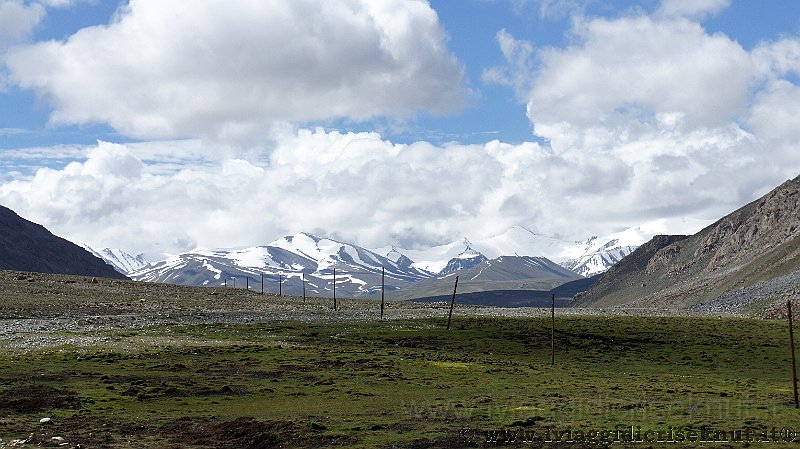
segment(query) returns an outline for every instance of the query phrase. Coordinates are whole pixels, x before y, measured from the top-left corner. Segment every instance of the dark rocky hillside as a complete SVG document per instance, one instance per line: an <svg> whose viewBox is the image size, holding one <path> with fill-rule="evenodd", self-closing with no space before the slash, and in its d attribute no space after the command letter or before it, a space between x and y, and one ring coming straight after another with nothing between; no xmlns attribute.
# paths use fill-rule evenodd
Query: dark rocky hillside
<svg viewBox="0 0 800 449"><path fill-rule="evenodd" d="M20 217L10 209L0 206L0 269L43 273L77 275L102 277L120 279L128 279L112 267L82 248L62 238L55 236L42 226L31 222Z"/></svg>
<svg viewBox="0 0 800 449"><path fill-rule="evenodd" d="M730 214L692 236L656 236L612 268L589 290L578 297L577 305L600 307L688 308L723 311L739 310L745 313L771 308L774 304L800 295L800 276L796 275L800 267L800 177L786 182L763 197Z"/></svg>

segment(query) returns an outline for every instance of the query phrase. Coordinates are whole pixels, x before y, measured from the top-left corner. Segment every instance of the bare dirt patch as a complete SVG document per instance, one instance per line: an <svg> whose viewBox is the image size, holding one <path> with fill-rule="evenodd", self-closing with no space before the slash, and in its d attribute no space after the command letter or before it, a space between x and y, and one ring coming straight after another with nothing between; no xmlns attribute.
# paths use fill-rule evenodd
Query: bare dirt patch
<svg viewBox="0 0 800 449"><path fill-rule="evenodd" d="M58 389L47 385L25 384L0 391L0 411L19 413L25 414L36 413L46 410L57 409L78 409L88 400L80 398L74 391L66 389Z"/></svg>
<svg viewBox="0 0 800 449"><path fill-rule="evenodd" d="M301 423L290 421L260 421L250 417L241 417L231 421L215 422L204 422L189 418L182 419L166 427L161 431L174 442L184 447L210 447L224 449L263 449L280 447L295 448L342 446L346 447L358 441L352 436L329 433L324 425L315 422Z"/></svg>

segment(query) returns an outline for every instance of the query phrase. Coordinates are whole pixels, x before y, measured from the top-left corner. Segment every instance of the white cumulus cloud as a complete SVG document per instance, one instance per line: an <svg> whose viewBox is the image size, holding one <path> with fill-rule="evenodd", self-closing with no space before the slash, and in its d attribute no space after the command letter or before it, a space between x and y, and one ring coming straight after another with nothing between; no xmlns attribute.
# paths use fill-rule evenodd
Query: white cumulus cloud
<svg viewBox="0 0 800 449"><path fill-rule="evenodd" d="M708 33L698 20L726 8L728 1L665 1L651 16L638 9L616 18L574 17L569 42L561 47L540 47L501 31L498 35L499 48L507 65L490 68L483 79L512 86L526 106L534 134L548 143L551 154L548 182L561 185L548 192L566 196L565 211L596 220L601 214L596 211L598 202L621 222L633 223L640 217L719 216L763 194L786 179L799 175L800 155L795 146L800 135L794 122L799 113L800 88L793 80L800 71L800 38L788 35L748 50L723 33Z"/></svg>
<svg viewBox="0 0 800 449"><path fill-rule="evenodd" d="M0 50L11 43L15 43L29 36L34 27L42 20L45 14L45 8L39 4L27 4L20 0L0 0Z"/></svg>
<svg viewBox="0 0 800 449"><path fill-rule="evenodd" d="M537 134L550 138L546 130L563 123L582 128L599 126L606 128L629 127L652 123L657 113L682 114L688 127L715 126L732 120L746 108L755 70L748 53L736 42L722 34L708 35L699 23L684 19L658 20L643 15L616 19L594 19L579 23L575 30L581 38L581 43L564 48L545 48L538 55L541 61L528 96L528 113Z"/></svg>
<svg viewBox="0 0 800 449"><path fill-rule="evenodd" d="M51 122L63 124L107 123L128 136L151 138L203 136L229 140L260 133L277 123L339 119L363 120L378 116L404 117L422 111L438 114L449 112L463 105L469 94L462 85L463 68L446 47L447 36L440 26L436 12L424 0L347 0L332 2L305 0L226 1L132 0L119 11L111 24L84 28L64 41L42 42L14 49L6 61L16 84L34 90L53 107Z"/></svg>

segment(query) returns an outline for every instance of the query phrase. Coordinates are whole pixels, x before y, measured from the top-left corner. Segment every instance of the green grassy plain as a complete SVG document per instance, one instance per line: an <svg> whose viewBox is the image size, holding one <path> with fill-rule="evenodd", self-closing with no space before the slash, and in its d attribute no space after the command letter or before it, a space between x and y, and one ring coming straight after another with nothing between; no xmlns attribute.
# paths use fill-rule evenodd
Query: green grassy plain
<svg viewBox="0 0 800 449"><path fill-rule="evenodd" d="M605 447L610 441L588 436L589 432L634 427L638 432L680 430L686 446L692 430L752 430L754 439L781 428L800 429L800 412L793 408L786 323L735 318L557 317L557 354L555 367L550 364L549 318L458 318L452 331L446 331L441 320L332 323L283 323L264 325L203 325L135 331L93 331L107 338L104 348L68 346L33 350L0 350L0 436L4 443L33 434L28 445L53 444L52 436L60 436L73 447L158 448L200 447L239 448L294 447L441 447L494 446L486 437L515 439L518 446L549 431L571 432L577 447ZM650 447L653 443L613 442L612 447ZM711 447L747 447L743 442L706 444ZM53 425L39 426L40 417L53 417ZM751 447L797 445L749 443ZM509 430L503 437L485 432Z"/></svg>

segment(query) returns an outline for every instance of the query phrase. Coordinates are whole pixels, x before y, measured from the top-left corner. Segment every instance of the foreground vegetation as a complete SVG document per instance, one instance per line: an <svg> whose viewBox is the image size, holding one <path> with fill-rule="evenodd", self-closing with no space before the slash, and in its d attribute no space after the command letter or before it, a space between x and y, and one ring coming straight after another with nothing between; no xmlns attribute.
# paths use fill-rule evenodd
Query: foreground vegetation
<svg viewBox="0 0 800 449"><path fill-rule="evenodd" d="M0 437L5 445L14 444L72 447L164 448L369 447L444 447L491 446L507 440L523 446L539 438L574 440L575 447L648 447L638 442L612 441L614 435L597 431L620 431L615 436L646 440L656 439L655 430L687 445L694 434L741 430L741 438L779 440L792 428L800 430L800 412L793 408L790 364L785 323L735 318L557 317L557 353L555 367L550 364L550 323L548 318L457 318L451 331L444 330L442 320L281 323L249 325L216 324L124 330L96 330L106 343L102 346L63 346L30 350L0 349ZM742 447L748 444L726 440L713 447ZM797 445L778 442L749 444L776 447ZM42 417L52 418L51 424L39 424Z"/></svg>

